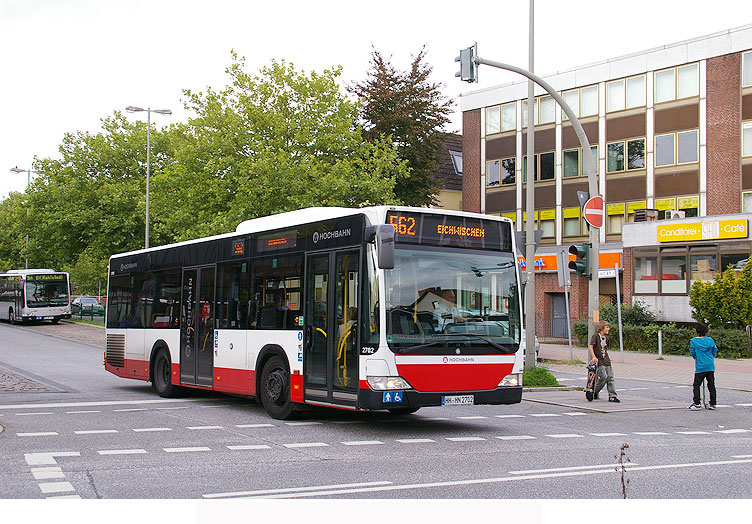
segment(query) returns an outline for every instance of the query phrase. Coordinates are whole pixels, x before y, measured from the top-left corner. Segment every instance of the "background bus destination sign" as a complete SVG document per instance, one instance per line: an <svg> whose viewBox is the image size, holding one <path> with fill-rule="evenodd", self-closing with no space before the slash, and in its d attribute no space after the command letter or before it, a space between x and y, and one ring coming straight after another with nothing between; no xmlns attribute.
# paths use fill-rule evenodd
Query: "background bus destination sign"
<svg viewBox="0 0 752 524"><path fill-rule="evenodd" d="M460 247L480 249L507 250L511 249L511 230L508 223L474 218L426 213L411 213L395 211L387 213L386 222L395 226L396 242L426 245Z"/></svg>

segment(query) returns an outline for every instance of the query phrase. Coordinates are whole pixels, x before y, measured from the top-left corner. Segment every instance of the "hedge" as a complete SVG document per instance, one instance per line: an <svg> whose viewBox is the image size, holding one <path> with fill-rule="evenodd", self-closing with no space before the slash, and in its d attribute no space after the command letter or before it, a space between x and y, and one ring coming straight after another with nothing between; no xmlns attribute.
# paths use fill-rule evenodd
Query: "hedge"
<svg viewBox="0 0 752 524"><path fill-rule="evenodd" d="M690 328L678 327L670 324L664 325L651 324L646 326L623 325L623 338L624 350L631 351L658 353L658 329L662 330L663 346L663 354L672 355L689 355L689 340L696 335L696 331ZM736 329L723 328L710 330L708 335L712 337L719 349L718 357L730 359L752 357L752 350L749 339L744 331ZM588 322L583 320L573 323L573 333L581 345L586 345ZM618 326L612 324L609 335L612 351L619 348L619 335Z"/></svg>

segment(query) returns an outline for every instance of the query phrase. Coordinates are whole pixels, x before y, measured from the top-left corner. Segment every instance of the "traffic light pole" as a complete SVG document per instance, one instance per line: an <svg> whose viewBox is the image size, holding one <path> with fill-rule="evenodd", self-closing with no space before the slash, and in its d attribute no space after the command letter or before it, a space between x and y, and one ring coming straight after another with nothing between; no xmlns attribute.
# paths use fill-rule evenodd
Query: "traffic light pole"
<svg viewBox="0 0 752 524"><path fill-rule="evenodd" d="M571 108L556 91L544 80L531 72L509 64L484 59L476 55L471 59L477 65L486 65L518 73L539 85L558 103L571 122L582 148L588 175L589 192L591 197L598 194L598 187L596 170L589 141L579 120ZM599 319L599 281L598 277L599 259L599 247L600 237L598 228L590 227L590 238L591 278L589 284L588 309L588 340L595 333L595 324ZM528 115L529 129L534 125L533 108L529 107ZM534 259L526 257L527 267L534 267ZM528 148L528 158L530 158L532 149ZM534 172L527 170L532 178Z"/></svg>

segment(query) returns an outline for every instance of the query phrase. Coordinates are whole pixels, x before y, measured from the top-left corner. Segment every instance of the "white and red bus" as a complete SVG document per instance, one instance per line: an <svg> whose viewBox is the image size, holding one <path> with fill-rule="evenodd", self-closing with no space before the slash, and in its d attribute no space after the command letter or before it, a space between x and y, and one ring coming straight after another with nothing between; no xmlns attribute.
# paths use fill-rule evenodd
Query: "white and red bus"
<svg viewBox="0 0 752 524"><path fill-rule="evenodd" d="M423 406L462 404L508 404L521 402L523 357L520 289L511 221L503 218L463 212L386 206L356 209L310 208L242 222L233 233L111 256L109 267L105 369L119 376L152 382L159 396L177 396L187 387L258 397L273 418L289 419L305 404L353 410L388 410L395 413L411 413Z"/></svg>
<svg viewBox="0 0 752 524"><path fill-rule="evenodd" d="M22 270L10 270L6 272L0 273L0 319L8 320L12 323L24 322L36 320L50 320L56 324L61 318L71 318L71 308L69 274L65 272L59 272L49 269L26 269Z"/></svg>

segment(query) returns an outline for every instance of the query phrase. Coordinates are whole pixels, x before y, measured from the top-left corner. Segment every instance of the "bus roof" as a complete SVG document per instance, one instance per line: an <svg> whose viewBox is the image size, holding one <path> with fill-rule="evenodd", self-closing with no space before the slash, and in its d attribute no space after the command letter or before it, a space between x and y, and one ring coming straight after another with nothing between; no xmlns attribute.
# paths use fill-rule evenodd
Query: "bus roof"
<svg viewBox="0 0 752 524"><path fill-rule="evenodd" d="M29 269L9 270L5 272L0 272L0 274L15 275L20 275L22 276L40 274L67 274L66 272L53 270L51 269L39 268L41 269Z"/></svg>

